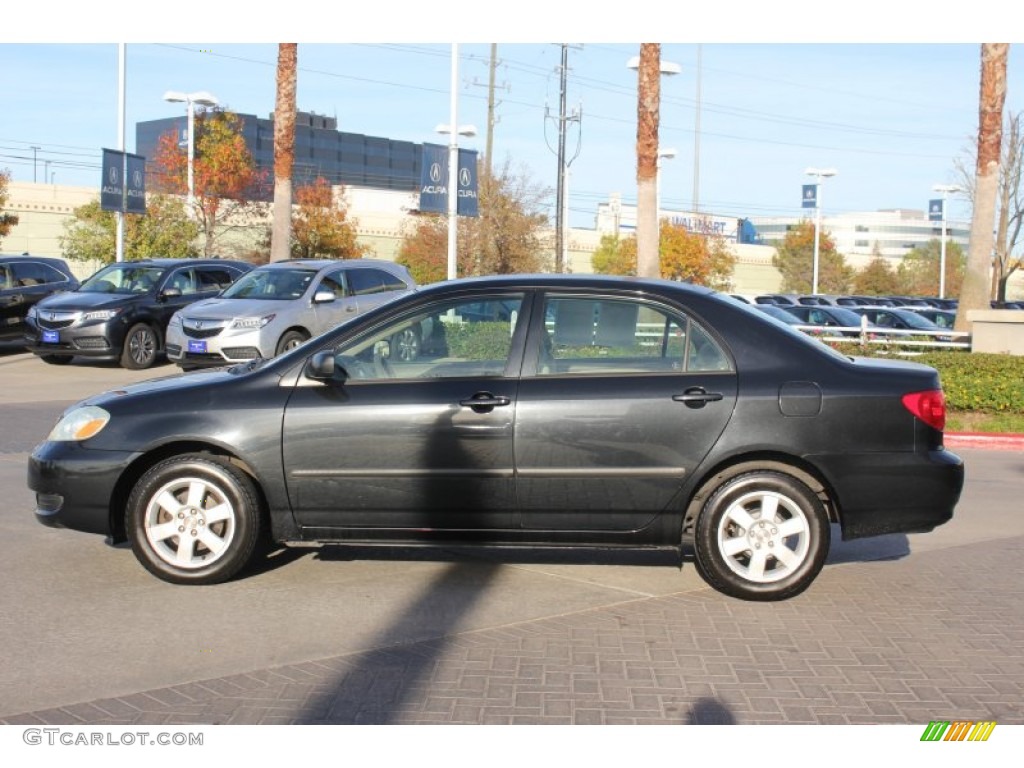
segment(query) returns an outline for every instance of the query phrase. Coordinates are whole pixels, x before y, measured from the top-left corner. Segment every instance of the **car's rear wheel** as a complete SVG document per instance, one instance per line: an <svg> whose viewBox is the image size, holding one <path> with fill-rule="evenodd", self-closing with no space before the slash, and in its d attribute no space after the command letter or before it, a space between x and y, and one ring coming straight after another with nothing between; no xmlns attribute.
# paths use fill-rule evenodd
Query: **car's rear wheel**
<svg viewBox="0 0 1024 768"><path fill-rule="evenodd" d="M161 461L145 473L132 490L126 511L126 528L135 556L147 570L165 581L183 584L211 584L228 580L247 564L255 552L260 530L260 500L252 480L238 468L220 458L199 454L187 454Z"/></svg>
<svg viewBox="0 0 1024 768"><path fill-rule="evenodd" d="M275 355L280 355L297 347L308 340L309 336L301 331L293 330L289 330L283 334L279 340L276 348Z"/></svg>
<svg viewBox="0 0 1024 768"><path fill-rule="evenodd" d="M144 323L140 323L131 327L125 338L121 359L121 365L125 368L133 370L142 370L150 367L155 363L159 348L159 340L154 328Z"/></svg>
<svg viewBox="0 0 1024 768"><path fill-rule="evenodd" d="M805 483L782 471L756 470L725 478L710 492L697 520L695 541L697 566L705 580L717 590L740 599L767 601L786 599L804 591L821 571L830 546L830 529L828 517L821 501Z"/></svg>
<svg viewBox="0 0 1024 768"><path fill-rule="evenodd" d="M66 365L72 362L73 357L70 355L41 355L40 359L51 365Z"/></svg>

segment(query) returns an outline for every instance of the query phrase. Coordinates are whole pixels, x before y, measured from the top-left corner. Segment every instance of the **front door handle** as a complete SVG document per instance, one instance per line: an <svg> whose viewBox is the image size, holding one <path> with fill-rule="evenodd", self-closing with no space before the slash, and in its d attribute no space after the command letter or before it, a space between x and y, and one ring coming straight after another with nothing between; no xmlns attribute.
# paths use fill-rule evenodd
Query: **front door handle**
<svg viewBox="0 0 1024 768"><path fill-rule="evenodd" d="M508 406L511 402L511 398L482 391L475 394L471 397L458 401L461 406L468 407L478 413L483 413L491 410L495 407Z"/></svg>
<svg viewBox="0 0 1024 768"><path fill-rule="evenodd" d="M707 392L703 387L695 387L687 389L683 394L672 396L673 401L681 402L691 408L701 408L709 402L715 402L723 400L723 394L714 392Z"/></svg>

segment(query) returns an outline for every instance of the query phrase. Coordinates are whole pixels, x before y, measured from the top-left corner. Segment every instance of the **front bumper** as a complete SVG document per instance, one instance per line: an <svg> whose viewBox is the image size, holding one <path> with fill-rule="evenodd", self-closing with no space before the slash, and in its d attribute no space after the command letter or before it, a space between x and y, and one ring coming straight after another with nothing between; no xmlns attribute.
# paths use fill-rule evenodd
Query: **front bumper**
<svg viewBox="0 0 1024 768"><path fill-rule="evenodd" d="M173 326L167 331L166 350L168 359L181 366L195 367L210 366L220 366L248 361L260 357L272 357L274 352L271 334L262 329L256 329L234 332L229 329L222 329L215 335L205 335L199 339L186 334L180 326Z"/></svg>
<svg viewBox="0 0 1024 768"><path fill-rule="evenodd" d="M110 536L121 527L121 520L115 521L113 515L123 515L124 509L117 509L117 485L125 470L139 454L135 452L90 450L75 442L44 442L36 447L28 459L27 486L35 492L37 505L35 512L37 521L50 527L66 528Z"/></svg>
<svg viewBox="0 0 1024 768"><path fill-rule="evenodd" d="M125 336L124 324L119 318L60 329L49 329L30 326L23 339L27 349L38 356L78 356L101 360L115 361L120 358Z"/></svg>

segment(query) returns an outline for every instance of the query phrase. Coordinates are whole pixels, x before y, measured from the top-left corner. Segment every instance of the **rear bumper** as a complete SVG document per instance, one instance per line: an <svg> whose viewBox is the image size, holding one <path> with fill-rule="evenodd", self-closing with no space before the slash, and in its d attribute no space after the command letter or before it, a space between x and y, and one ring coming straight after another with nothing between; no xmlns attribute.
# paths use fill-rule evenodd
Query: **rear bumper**
<svg viewBox="0 0 1024 768"><path fill-rule="evenodd" d="M925 532L951 520L965 481L963 459L949 451L936 450L923 453L884 453L823 455L806 457L822 470L836 496L843 538L850 539L884 534Z"/></svg>

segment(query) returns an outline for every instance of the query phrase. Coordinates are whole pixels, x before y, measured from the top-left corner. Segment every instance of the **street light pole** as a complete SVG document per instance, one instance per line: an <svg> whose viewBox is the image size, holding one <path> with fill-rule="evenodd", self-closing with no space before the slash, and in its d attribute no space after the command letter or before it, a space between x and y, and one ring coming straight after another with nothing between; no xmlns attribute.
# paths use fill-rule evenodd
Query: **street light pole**
<svg viewBox="0 0 1024 768"><path fill-rule="evenodd" d="M194 136L195 104L214 108L219 103L216 97L205 91L186 93L174 91L166 91L163 97L165 101L174 103L185 102L187 107L187 213L190 218L195 218L194 161Z"/></svg>
<svg viewBox="0 0 1024 768"><path fill-rule="evenodd" d="M933 191L942 193L942 207L939 276L939 292L938 297L944 300L945 286L947 229L947 223L946 204L948 194L955 193L962 191L961 187L954 185L944 185L938 184L933 186Z"/></svg>
<svg viewBox="0 0 1024 768"><path fill-rule="evenodd" d="M457 214L458 192L458 136L476 136L476 127L471 125L459 126L457 122L458 82L458 43L451 43L450 109L450 122L446 125L442 124L435 127L435 132L449 134L449 150L447 192L447 279L457 279Z"/></svg>
<svg viewBox="0 0 1024 768"><path fill-rule="evenodd" d="M812 295L816 295L818 291L821 214L821 199L822 179L834 176L838 173L835 169L828 169L806 168L805 174L816 177L816 187L815 198L816 212L812 278Z"/></svg>

